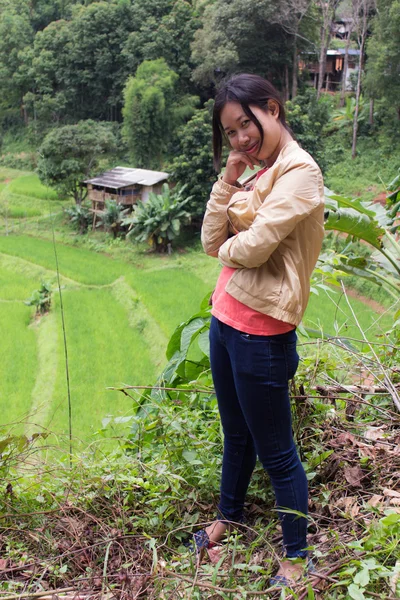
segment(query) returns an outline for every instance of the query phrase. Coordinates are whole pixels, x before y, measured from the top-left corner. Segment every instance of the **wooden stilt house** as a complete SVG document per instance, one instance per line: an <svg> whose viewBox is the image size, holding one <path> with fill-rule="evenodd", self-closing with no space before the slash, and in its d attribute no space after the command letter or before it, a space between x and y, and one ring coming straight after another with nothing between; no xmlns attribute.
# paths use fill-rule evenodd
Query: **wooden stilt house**
<svg viewBox="0 0 400 600"><path fill-rule="evenodd" d="M150 192L161 193L162 187L169 177L169 173L149 170L121 167L115 167L115 168L100 175L94 178L86 180L82 183L88 188L88 197L92 204L93 218L93 227L95 226L96 218L96 214L104 209L106 200L113 200L127 208L131 207L140 201L146 202Z"/></svg>

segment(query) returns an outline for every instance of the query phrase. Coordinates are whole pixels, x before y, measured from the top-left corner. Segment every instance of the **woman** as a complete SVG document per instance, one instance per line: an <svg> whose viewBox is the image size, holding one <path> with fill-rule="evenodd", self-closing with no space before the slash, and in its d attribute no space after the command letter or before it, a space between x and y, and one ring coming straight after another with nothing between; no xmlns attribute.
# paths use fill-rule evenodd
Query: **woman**
<svg viewBox="0 0 400 600"><path fill-rule="evenodd" d="M269 82L255 75L241 74L231 78L216 94L213 118L213 138L215 167L219 173L223 142L227 140L230 151L223 174L214 185L206 210L202 230L202 243L206 253L218 258L223 267L212 300L212 320L210 332L211 367L224 434L224 448L218 520L194 536L198 548L210 548L223 537L230 523L241 523L246 492L258 456L271 480L281 521L285 556L274 582L289 583L301 576L306 561L290 560L307 558L306 517L308 499L307 480L295 447L292 432L288 382L295 374L298 364L296 329L302 319L309 297L309 280L319 254L323 238L323 180L319 167L308 153L299 147L286 123L284 107L277 92ZM258 173L252 190L248 191L238 181L247 167L253 169L255 165L265 165Z"/></svg>

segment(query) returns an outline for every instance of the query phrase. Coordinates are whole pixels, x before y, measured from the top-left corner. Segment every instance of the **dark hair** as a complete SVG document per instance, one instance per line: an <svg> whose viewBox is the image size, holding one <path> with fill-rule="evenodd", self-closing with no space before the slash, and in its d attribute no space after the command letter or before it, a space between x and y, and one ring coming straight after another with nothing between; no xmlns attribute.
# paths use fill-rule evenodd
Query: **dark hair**
<svg viewBox="0 0 400 600"><path fill-rule="evenodd" d="M223 141L227 139L221 123L220 116L222 110L227 102L236 102L240 104L244 112L247 116L257 127L260 133L262 145L264 138L264 133L261 124L249 107L250 104L257 106L263 110L267 110L268 100L273 100L279 105L279 120L284 127L291 133L290 129L286 122L285 109L279 94L272 84L260 76L253 74L239 74L232 76L228 81L223 82L216 95L214 104L212 125L213 129L213 147L214 167L218 173L220 169Z"/></svg>

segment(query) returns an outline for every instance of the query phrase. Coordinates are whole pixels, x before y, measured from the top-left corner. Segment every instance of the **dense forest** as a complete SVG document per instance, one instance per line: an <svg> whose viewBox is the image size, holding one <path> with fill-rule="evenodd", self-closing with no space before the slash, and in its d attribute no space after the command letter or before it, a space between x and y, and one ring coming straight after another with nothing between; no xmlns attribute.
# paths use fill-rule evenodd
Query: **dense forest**
<svg viewBox="0 0 400 600"><path fill-rule="evenodd" d="M309 91L311 80L307 65L312 61L318 65L318 77L314 79L317 99L326 84L326 58L328 49L342 47L348 56L349 49L358 51L362 69L351 80L356 107L350 106L338 123L344 126L356 116L358 134L372 136L384 128L392 144L398 137L400 112L398 70L400 52L399 31L400 9L397 0L354 0L321 2L313 0L233 0L229 1L145 0L98 2L0 0L0 130L3 141L2 162L11 166L23 166L8 154L8 140L22 135L29 146L38 149L51 129L91 120L107 125L108 137L104 127L99 152L108 150L137 165L151 168L172 167L173 158L182 157L174 166L180 181L188 174L180 170L185 157L185 139L195 137L198 119L208 120L202 111L221 79L235 72L254 72L271 79L286 100L292 99L301 108L292 117L292 127L311 152L319 152L315 145L327 120L321 112L315 117L315 106L301 98ZM345 104L344 95L351 96L351 86L342 84L337 89L336 109ZM339 22L345 23L345 32L338 35L334 25ZM202 148L205 141L195 140ZM308 114L311 122L303 122Z"/></svg>

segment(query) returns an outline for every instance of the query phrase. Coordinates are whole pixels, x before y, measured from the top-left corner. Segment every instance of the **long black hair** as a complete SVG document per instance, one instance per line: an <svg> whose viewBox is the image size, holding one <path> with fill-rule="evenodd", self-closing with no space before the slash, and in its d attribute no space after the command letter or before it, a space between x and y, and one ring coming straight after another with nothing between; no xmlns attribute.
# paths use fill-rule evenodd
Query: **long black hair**
<svg viewBox="0 0 400 600"><path fill-rule="evenodd" d="M268 100L273 100L279 105L279 120L284 127L292 134L290 129L286 122L285 109L279 94L275 88L270 82L259 76L254 74L239 74L232 77L221 85L216 95L214 104L212 125L213 131L213 148L214 166L217 172L220 172L222 150L223 142L227 140L226 135L223 129L220 118L221 111L228 102L236 102L240 104L244 112L247 116L258 128L260 135L262 144L264 140L264 133L260 122L251 110L249 105L254 105L264 110L267 110L268 104Z"/></svg>

